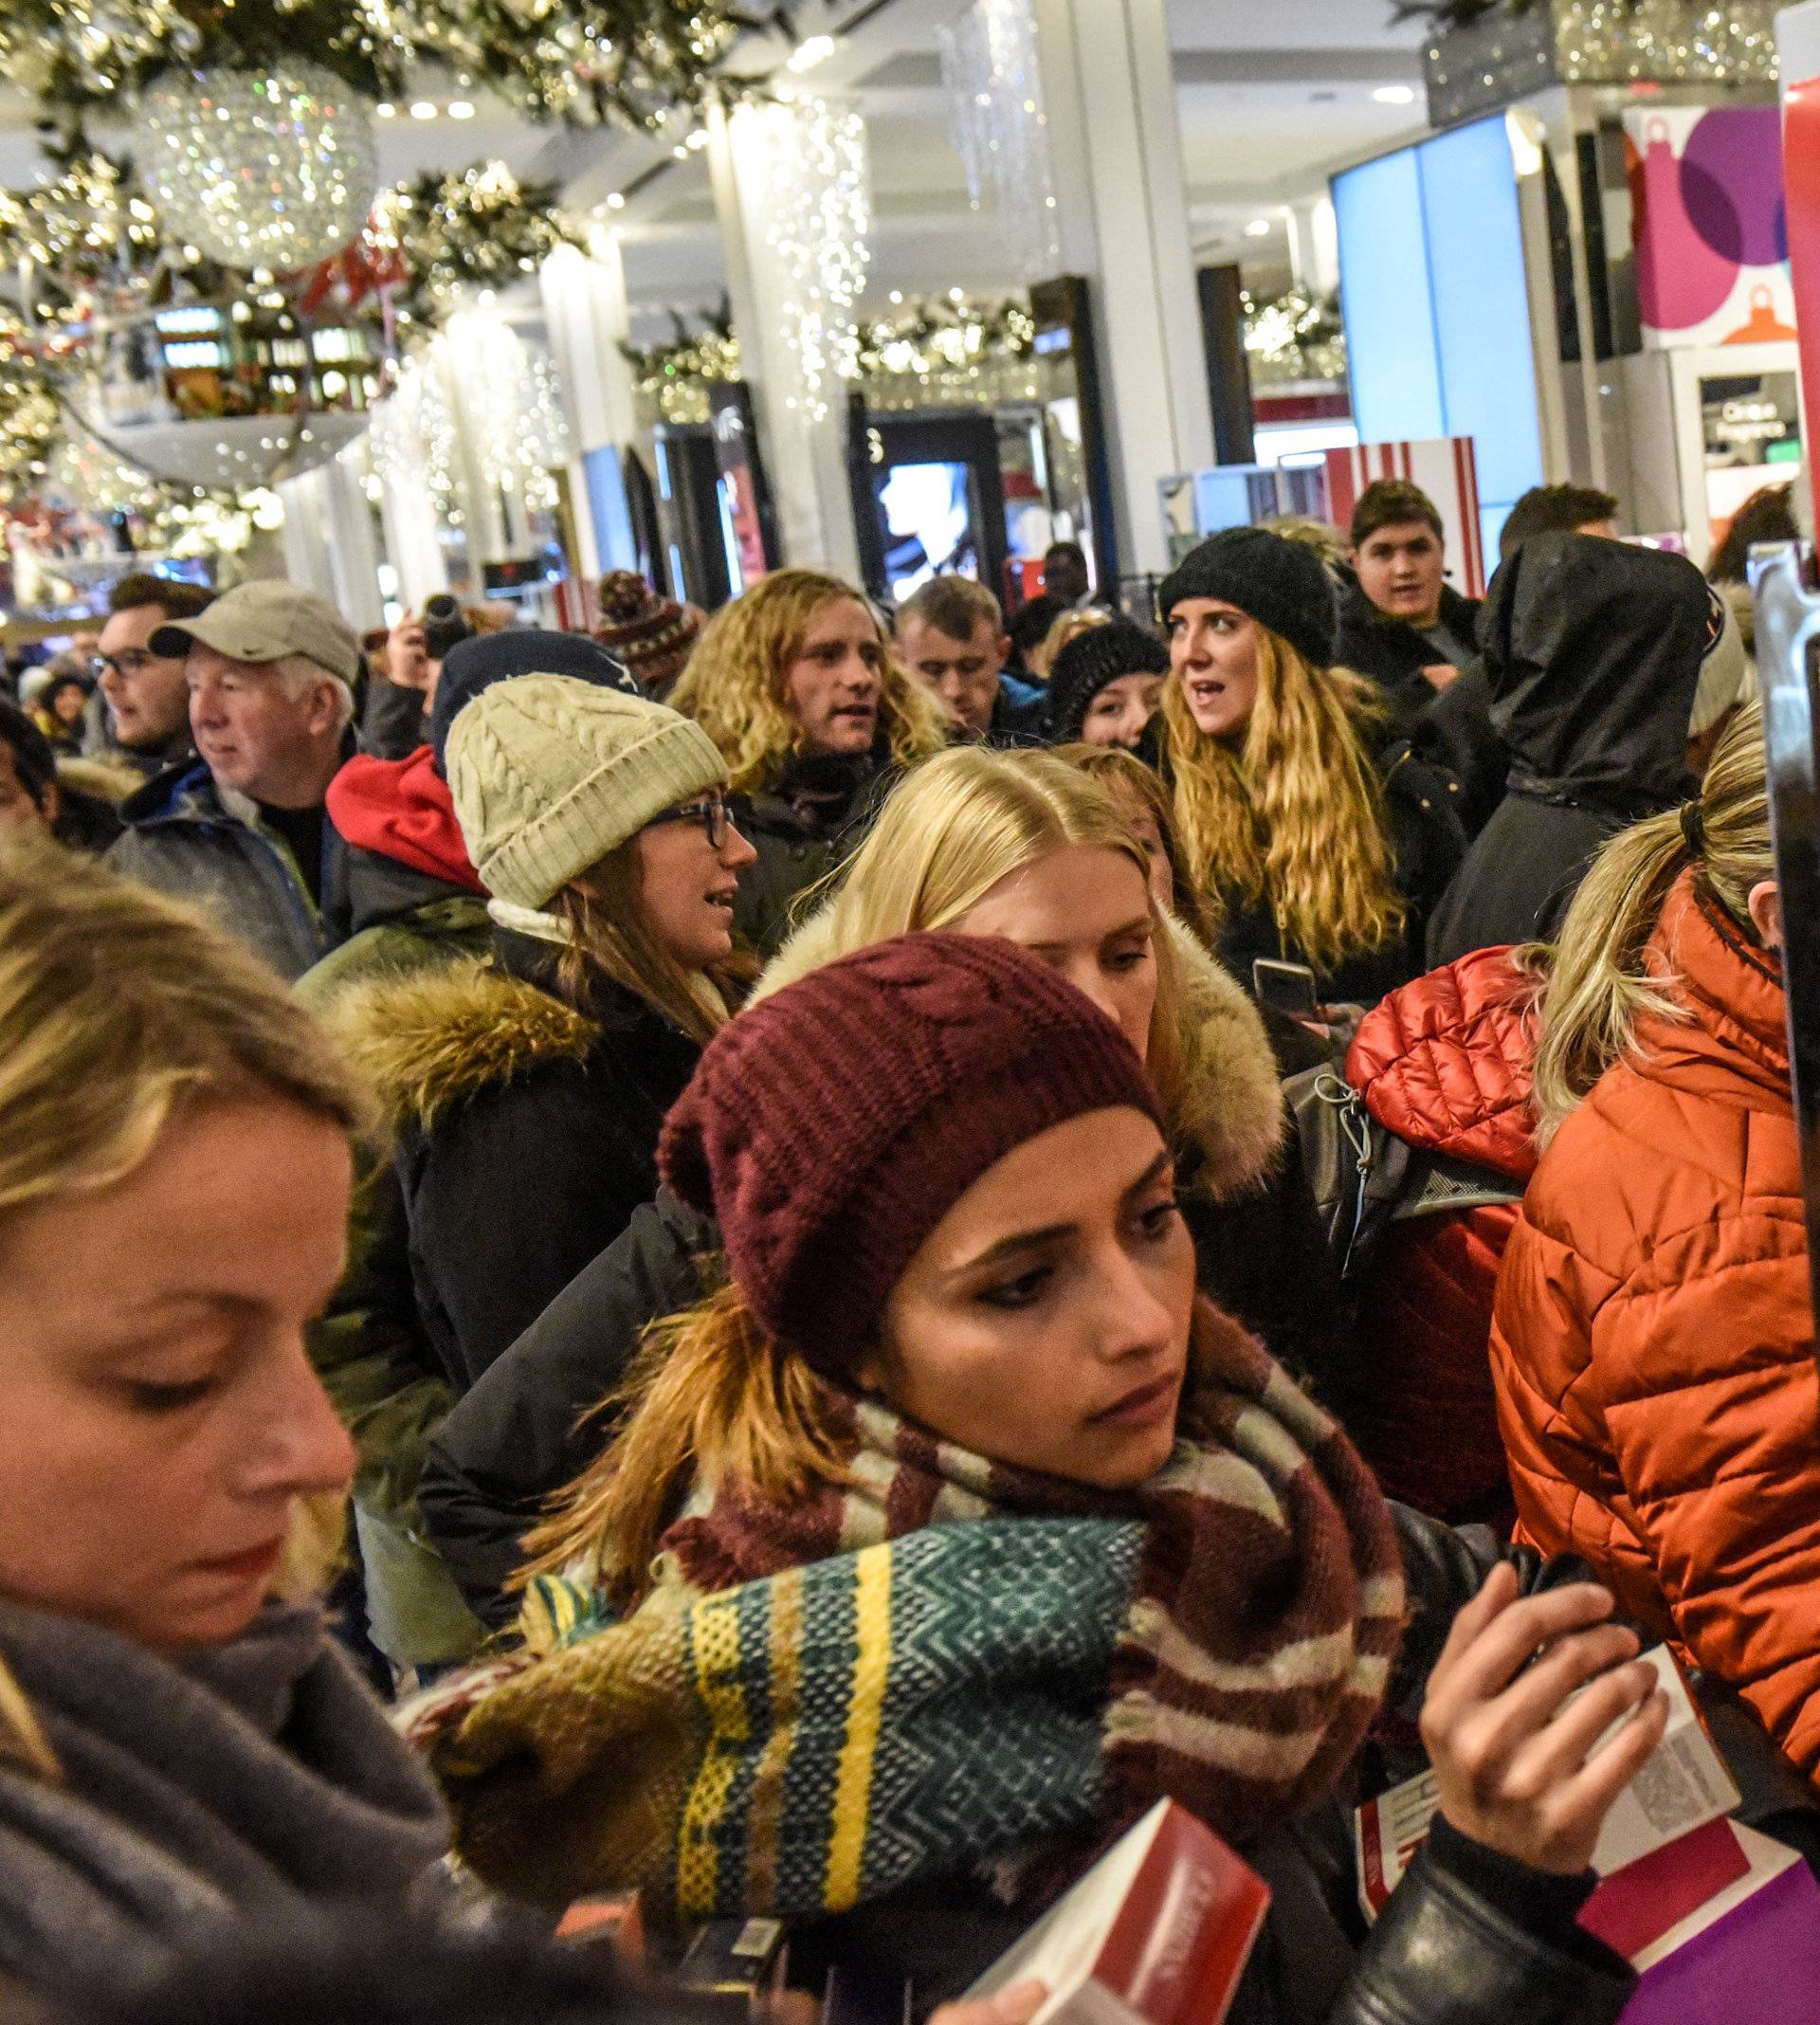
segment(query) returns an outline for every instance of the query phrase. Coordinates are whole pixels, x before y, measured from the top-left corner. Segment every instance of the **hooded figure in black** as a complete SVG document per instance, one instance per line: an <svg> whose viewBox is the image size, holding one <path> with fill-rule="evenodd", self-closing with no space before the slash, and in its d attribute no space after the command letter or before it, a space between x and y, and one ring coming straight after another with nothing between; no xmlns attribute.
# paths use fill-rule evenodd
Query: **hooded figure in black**
<svg viewBox="0 0 1820 2025"><path fill-rule="evenodd" d="M1427 957L1436 966L1483 947L1552 938L1593 856L1614 831L1683 802L1692 788L1688 746L1704 660L1725 635L1722 611L1696 567L1679 556L1580 535L1549 533L1522 544L1493 578L1483 621L1482 643L1491 687L1491 717L1511 760L1506 797L1475 842L1431 919Z"/></svg>

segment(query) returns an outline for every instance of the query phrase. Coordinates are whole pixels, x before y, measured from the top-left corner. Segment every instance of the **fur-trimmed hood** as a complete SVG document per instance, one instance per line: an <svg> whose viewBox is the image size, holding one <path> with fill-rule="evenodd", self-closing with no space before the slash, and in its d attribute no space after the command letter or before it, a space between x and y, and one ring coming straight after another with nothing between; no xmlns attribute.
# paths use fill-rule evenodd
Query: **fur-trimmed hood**
<svg viewBox="0 0 1820 2025"><path fill-rule="evenodd" d="M1168 930L1185 992L1187 1021L1184 1046L1190 1095L1186 1115L1173 1121L1202 1156L1196 1178L1200 1187L1217 1201L1252 1194L1268 1177L1285 1135L1285 1113L1276 1064L1260 1013L1243 988L1192 933L1172 918ZM835 958L829 911L826 907L796 929L762 974L749 1002L754 1003Z"/></svg>
<svg viewBox="0 0 1820 2025"><path fill-rule="evenodd" d="M497 967L492 961L469 959L420 974L383 977L349 988L330 1017L331 1027L357 1067L373 1083L394 1124L428 1129L451 1104L462 1103L548 1063L586 1061L602 1039L602 1027L538 986Z"/></svg>

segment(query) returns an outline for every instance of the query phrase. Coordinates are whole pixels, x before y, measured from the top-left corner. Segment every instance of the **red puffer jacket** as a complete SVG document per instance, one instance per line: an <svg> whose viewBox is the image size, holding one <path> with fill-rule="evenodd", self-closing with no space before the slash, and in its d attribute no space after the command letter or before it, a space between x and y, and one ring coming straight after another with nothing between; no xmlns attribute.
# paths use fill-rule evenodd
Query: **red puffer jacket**
<svg viewBox="0 0 1820 2025"><path fill-rule="evenodd" d="M1392 1496L1447 1521L1508 1519L1511 1496L1488 1359L1488 1341L1497 1273L1519 1210L1514 1201L1429 1213L1392 1223L1370 1259L1360 1298L1357 1331L1362 1371L1358 1406L1348 1414L1349 1430ZM1529 980L1511 964L1507 947L1472 953L1392 993L1363 1020L1347 1056L1346 1076L1378 1123L1417 1149L1472 1162L1523 1186L1536 1166L1530 1107Z"/></svg>

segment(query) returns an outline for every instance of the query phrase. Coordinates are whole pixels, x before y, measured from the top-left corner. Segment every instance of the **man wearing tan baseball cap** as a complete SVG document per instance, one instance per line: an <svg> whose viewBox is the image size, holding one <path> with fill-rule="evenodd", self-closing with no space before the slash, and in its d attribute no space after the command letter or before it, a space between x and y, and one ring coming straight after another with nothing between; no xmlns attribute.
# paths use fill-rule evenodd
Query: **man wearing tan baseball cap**
<svg viewBox="0 0 1820 2025"><path fill-rule="evenodd" d="M347 756L360 651L356 632L324 598L278 579L236 586L194 617L158 627L147 643L153 654L184 659L196 763L150 782L121 809L128 829L109 855L119 870L175 897L200 904L294 981L345 932L345 856L324 813L325 791Z"/></svg>

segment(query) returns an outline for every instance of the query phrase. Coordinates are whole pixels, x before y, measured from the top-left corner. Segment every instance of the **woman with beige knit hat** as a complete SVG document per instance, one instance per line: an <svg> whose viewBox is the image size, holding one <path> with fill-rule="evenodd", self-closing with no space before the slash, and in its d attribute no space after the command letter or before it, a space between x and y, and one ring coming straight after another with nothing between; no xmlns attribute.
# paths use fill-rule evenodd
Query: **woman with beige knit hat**
<svg viewBox="0 0 1820 2025"><path fill-rule="evenodd" d="M334 1021L358 1064L378 1085L393 1122L395 1196L375 1206L383 1231L355 1252L372 1286L357 1323L408 1331L419 1368L461 1395L657 1189L655 1150L661 1121L732 1003L732 906L753 850L727 816L725 761L697 725L657 702L561 676L527 675L494 684L461 709L447 737L446 771L470 861L491 896L492 954L430 974L386 977L349 993ZM375 1621L375 1636L395 1662L417 1665L448 1654L399 1651Z"/></svg>

